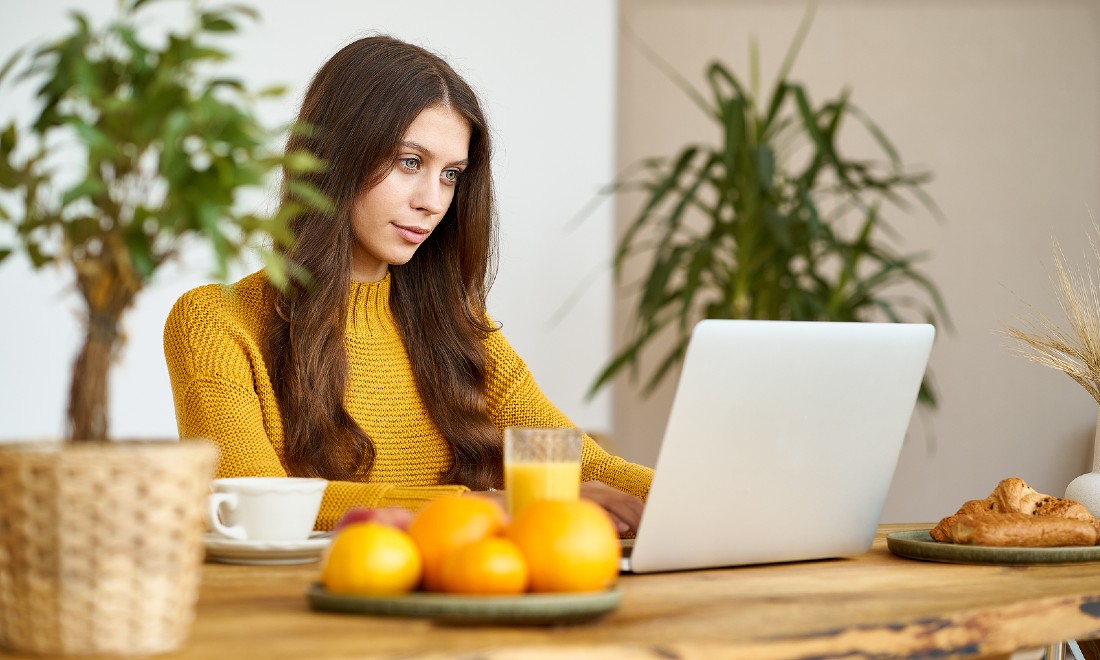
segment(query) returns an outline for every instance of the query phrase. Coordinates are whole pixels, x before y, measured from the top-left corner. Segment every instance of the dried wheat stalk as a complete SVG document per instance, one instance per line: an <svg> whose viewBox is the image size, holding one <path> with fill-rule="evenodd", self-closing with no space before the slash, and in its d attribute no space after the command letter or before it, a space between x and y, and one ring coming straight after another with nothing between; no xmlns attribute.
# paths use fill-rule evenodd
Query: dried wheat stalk
<svg viewBox="0 0 1100 660"><path fill-rule="evenodd" d="M1062 371L1084 388L1100 404L1100 292L1098 288L1100 277L1094 267L1086 267L1083 274L1071 272L1066 268L1064 255L1056 242L1053 251L1059 286L1059 302L1069 326L1068 333L1045 315L1038 314L1038 320L1029 324L1032 331L1010 328L1005 333L1023 343L1015 350L1029 360ZM1094 265L1100 266L1100 247L1094 237L1089 240L1095 259ZM1100 227L1094 220L1094 230L1100 236Z"/></svg>

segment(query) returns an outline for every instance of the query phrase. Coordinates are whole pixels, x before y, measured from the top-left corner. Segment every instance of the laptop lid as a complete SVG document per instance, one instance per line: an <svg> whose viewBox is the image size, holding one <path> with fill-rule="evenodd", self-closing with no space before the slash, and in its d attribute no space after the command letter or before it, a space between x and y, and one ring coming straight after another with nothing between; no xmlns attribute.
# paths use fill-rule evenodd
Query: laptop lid
<svg viewBox="0 0 1100 660"><path fill-rule="evenodd" d="M873 540L932 347L935 328L927 324L704 320L693 329L644 512L626 570L649 572L852 556L866 552Z"/></svg>

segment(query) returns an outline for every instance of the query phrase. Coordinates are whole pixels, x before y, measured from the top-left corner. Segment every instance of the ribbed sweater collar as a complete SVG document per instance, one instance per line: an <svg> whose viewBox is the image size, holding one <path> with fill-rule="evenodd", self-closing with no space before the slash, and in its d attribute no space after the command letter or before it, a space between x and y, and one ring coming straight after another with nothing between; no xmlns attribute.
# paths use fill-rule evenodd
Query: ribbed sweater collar
<svg viewBox="0 0 1100 660"><path fill-rule="evenodd" d="M395 326L389 303L391 276L388 272L382 280L375 282L351 281L348 309L347 332L352 333L366 332L373 334L380 332L394 332Z"/></svg>

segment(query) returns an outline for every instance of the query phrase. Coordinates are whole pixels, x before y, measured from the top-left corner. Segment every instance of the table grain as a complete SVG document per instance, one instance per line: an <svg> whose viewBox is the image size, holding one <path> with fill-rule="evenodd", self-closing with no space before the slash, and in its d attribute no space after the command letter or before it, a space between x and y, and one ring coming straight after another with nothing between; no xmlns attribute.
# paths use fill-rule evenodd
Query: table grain
<svg viewBox="0 0 1100 660"><path fill-rule="evenodd" d="M525 627L439 624L424 620L310 611L304 589L318 578L319 564L292 566L236 566L206 563L192 640L172 658L309 658L317 660L360 657L522 659L563 658L743 658L752 660L850 658L978 658L1100 634L1100 563L1023 567L958 565L916 561L893 556L886 548L885 533L930 525L883 525L868 553L856 558L621 577L624 598L619 609L594 623L565 626Z"/></svg>

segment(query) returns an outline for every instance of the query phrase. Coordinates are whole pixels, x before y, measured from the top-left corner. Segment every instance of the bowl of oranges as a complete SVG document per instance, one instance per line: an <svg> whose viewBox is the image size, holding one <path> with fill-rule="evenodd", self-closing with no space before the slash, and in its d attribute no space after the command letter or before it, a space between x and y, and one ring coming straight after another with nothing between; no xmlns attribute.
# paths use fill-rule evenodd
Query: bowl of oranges
<svg viewBox="0 0 1100 660"><path fill-rule="evenodd" d="M450 496L433 500L412 516L400 510L351 511L338 526L322 561L321 579L307 591L313 609L381 615L413 616L460 622L551 624L580 622L595 619L617 608L622 592L616 585L621 554L618 532L602 507L585 500L564 501L548 500L531 503L509 521L501 509L488 499L466 496Z"/></svg>

